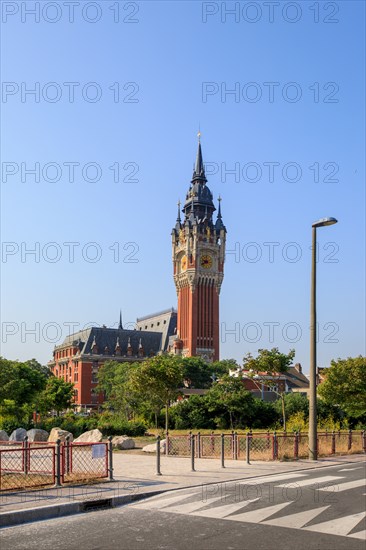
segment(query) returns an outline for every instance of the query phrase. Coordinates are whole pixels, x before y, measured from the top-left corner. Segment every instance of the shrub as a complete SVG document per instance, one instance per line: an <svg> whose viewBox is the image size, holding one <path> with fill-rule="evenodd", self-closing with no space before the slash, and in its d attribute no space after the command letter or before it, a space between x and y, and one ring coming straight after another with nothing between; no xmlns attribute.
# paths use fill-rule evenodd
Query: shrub
<svg viewBox="0 0 366 550"><path fill-rule="evenodd" d="M141 436L145 434L146 430L146 426L144 423L140 422L127 421L123 418L117 416L107 415L101 415L97 423L97 427L103 434L109 436L120 435L137 436Z"/></svg>

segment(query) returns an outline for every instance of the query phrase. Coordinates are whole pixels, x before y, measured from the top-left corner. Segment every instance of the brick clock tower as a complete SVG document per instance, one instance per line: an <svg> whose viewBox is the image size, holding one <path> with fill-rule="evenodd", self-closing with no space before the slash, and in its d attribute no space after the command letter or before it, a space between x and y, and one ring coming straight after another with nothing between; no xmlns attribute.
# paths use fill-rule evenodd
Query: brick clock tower
<svg viewBox="0 0 366 550"><path fill-rule="evenodd" d="M177 335L174 344L174 352L186 356L200 356L206 361L212 361L219 360L219 296L224 274L224 269L226 229L222 221L220 197L216 222L212 218L216 209L213 203L213 196L207 185L202 156L200 137L199 133L198 151L192 179L182 211L185 219L181 220L180 203L178 205L178 215L175 227L172 231L172 249L173 255L174 277L178 298Z"/></svg>

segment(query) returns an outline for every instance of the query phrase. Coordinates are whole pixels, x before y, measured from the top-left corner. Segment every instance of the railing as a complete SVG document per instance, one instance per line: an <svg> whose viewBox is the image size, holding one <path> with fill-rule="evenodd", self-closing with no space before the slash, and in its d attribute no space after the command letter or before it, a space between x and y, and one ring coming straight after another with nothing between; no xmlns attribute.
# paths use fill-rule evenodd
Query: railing
<svg viewBox="0 0 366 550"><path fill-rule="evenodd" d="M309 454L309 442L307 433L266 432L262 433L248 432L248 434L238 434L234 431L229 434L200 434L174 435L166 434L166 456L191 456L192 446L192 440L194 440L194 454L196 458L219 458L223 456L226 459L239 460L248 458L248 450L250 450L250 460L279 460L307 458ZM349 430L348 432L318 432L318 456L323 457L342 454L349 454L366 452L366 432Z"/></svg>
<svg viewBox="0 0 366 550"><path fill-rule="evenodd" d="M29 442L26 437L23 442L0 442L0 491L5 491L51 485L58 486L73 482L87 482L99 478L106 478L113 479L112 445L110 437L108 443L74 443L67 441L63 443L59 440L55 443Z"/></svg>

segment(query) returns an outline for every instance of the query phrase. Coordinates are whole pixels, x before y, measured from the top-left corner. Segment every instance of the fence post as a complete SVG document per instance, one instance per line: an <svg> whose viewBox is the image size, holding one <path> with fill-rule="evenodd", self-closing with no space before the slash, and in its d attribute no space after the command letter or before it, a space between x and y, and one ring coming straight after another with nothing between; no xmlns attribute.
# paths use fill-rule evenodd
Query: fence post
<svg viewBox="0 0 366 550"><path fill-rule="evenodd" d="M169 454L170 441L169 440L169 433L170 432L166 431L166 440L165 453L167 457Z"/></svg>
<svg viewBox="0 0 366 550"><path fill-rule="evenodd" d="M225 437L223 433L221 435L221 447L220 451L221 457L221 467L224 468L225 468L225 442L224 437Z"/></svg>
<svg viewBox="0 0 366 550"><path fill-rule="evenodd" d="M201 458L201 435L199 431L197 434L197 457L200 458Z"/></svg>
<svg viewBox="0 0 366 550"><path fill-rule="evenodd" d="M27 475L28 473L28 450L29 446L28 441L28 436L25 436L23 442L23 462L24 474Z"/></svg>
<svg viewBox="0 0 366 550"><path fill-rule="evenodd" d="M352 431L353 430L349 429L348 438L348 450L351 450L352 446Z"/></svg>
<svg viewBox="0 0 366 550"><path fill-rule="evenodd" d="M361 436L363 452L366 453L366 432L364 431L361 432Z"/></svg>
<svg viewBox="0 0 366 550"><path fill-rule="evenodd" d="M249 464L250 464L250 453L251 435L249 431L246 435L246 463Z"/></svg>
<svg viewBox="0 0 366 550"><path fill-rule="evenodd" d="M160 443L161 439L159 434L157 437L156 444L156 475L162 475L161 472L160 466L161 464L161 454Z"/></svg>
<svg viewBox="0 0 366 550"><path fill-rule="evenodd" d="M109 467L108 468L109 476L109 480L112 481L113 481L113 453L112 436L109 436L108 439L108 463Z"/></svg>
<svg viewBox="0 0 366 550"><path fill-rule="evenodd" d="M237 432L234 432L234 460L237 460L238 458L238 436Z"/></svg>
<svg viewBox="0 0 366 550"><path fill-rule="evenodd" d="M195 438L194 434L191 433L190 438L191 456L191 471L194 472L195 470Z"/></svg>
<svg viewBox="0 0 366 550"><path fill-rule="evenodd" d="M277 458L277 435L275 431L274 430L273 437L273 450L272 454L273 460L276 460Z"/></svg>
<svg viewBox="0 0 366 550"><path fill-rule="evenodd" d="M336 436L334 430L332 433L332 439L331 450L331 454L335 454L336 450L336 438L335 440Z"/></svg>
<svg viewBox="0 0 366 550"><path fill-rule="evenodd" d="M55 450L56 452L56 483L56 487L60 487L61 485L61 440L57 438Z"/></svg>
<svg viewBox="0 0 366 550"><path fill-rule="evenodd" d="M69 474L70 472L70 435L67 435L65 439L66 458L66 473Z"/></svg>
<svg viewBox="0 0 366 550"><path fill-rule="evenodd" d="M298 456L299 442L298 432L295 432L294 437L294 458L296 458L297 460Z"/></svg>

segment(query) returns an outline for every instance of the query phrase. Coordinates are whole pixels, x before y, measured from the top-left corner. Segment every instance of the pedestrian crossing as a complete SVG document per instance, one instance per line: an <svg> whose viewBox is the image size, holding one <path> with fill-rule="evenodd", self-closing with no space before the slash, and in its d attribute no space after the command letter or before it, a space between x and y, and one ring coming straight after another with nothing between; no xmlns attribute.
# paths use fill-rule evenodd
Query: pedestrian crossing
<svg viewBox="0 0 366 550"><path fill-rule="evenodd" d="M137 503L133 506L138 509L167 512L168 513L236 522L258 524L347 537L354 539L366 540L366 534L363 521L366 517L366 512L361 512L340 516L332 507L332 503L322 506L318 499L316 506L312 500L306 510L303 501L301 510L297 509L295 500L289 500L285 502L271 503L255 498L228 503L226 495L214 496L206 499L202 499L202 490L195 489L191 492L180 491L172 496L164 494ZM364 486L364 479L349 481L340 475L329 475L317 477L309 477L309 473L288 473L252 479L247 482L242 481L237 484L241 486L256 483L271 483L280 490L286 487L300 486L306 488L315 488L320 491L329 491L329 485L334 483L336 492L354 489Z"/></svg>

